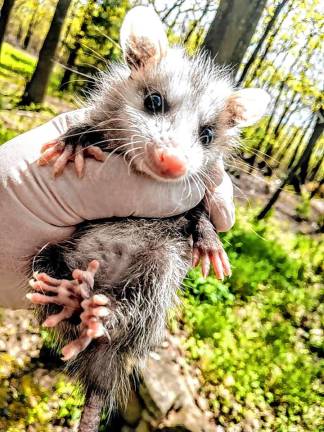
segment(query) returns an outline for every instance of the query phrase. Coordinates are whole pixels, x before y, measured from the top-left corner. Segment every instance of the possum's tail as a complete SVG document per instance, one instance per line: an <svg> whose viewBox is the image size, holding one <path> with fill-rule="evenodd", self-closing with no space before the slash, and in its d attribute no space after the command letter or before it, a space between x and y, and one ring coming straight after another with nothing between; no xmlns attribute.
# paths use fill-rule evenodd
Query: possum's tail
<svg viewBox="0 0 324 432"><path fill-rule="evenodd" d="M96 393L94 389L89 389L86 394L85 400L85 404L83 410L79 426L78 432L97 432L99 428L101 413L104 404L104 400L102 395Z"/></svg>
<svg viewBox="0 0 324 432"><path fill-rule="evenodd" d="M120 349L102 340L98 340L88 352L82 353L78 357L73 363L69 365L70 372L77 370L77 375L86 390L85 401L84 407L79 427L79 432L97 432L99 427L101 411L104 409L109 419L113 412L126 406L134 378L137 373L138 367L139 359L135 360L133 356L131 362L129 352Z"/></svg>

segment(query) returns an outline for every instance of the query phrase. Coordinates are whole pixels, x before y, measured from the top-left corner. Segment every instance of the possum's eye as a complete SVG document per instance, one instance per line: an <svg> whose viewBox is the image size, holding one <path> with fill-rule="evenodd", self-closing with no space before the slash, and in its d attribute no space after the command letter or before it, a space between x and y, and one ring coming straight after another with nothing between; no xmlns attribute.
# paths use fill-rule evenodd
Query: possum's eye
<svg viewBox="0 0 324 432"><path fill-rule="evenodd" d="M213 141L214 137L214 132L212 128L207 126L206 127L202 127L200 130L200 135L199 133L200 140L202 144L207 145L211 143Z"/></svg>
<svg viewBox="0 0 324 432"><path fill-rule="evenodd" d="M156 92L149 94L145 96L144 103L145 108L150 112L154 113L158 113L164 111L165 111L165 100L160 93Z"/></svg>

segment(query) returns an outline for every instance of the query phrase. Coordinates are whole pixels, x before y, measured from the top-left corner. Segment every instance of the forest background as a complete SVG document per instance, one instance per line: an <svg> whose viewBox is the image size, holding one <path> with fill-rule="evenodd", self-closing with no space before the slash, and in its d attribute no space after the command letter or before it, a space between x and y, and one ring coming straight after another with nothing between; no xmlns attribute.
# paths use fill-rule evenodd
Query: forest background
<svg viewBox="0 0 324 432"><path fill-rule="evenodd" d="M232 231L222 237L233 266L233 277L223 282L216 281L213 275L204 280L198 270L192 270L184 284L181 314L170 321L170 331L179 337L188 363L199 369L200 392L208 401L208 409L215 424L227 431L320 431L323 420L323 404L320 398L323 360L323 307L321 300L323 261L323 152L324 148L323 73L323 3L319 0L178 0L174 1L88 0L0 0L0 144L62 112L78 107L91 90L92 76L107 67L107 63L122 58L118 42L120 25L127 10L136 4L151 4L165 23L170 43L184 43L190 53L205 48L221 64L230 65L237 85L245 87L261 87L269 92L271 99L268 115L255 126L244 129L242 144L228 164L236 189L238 222ZM67 378L46 369L39 354L49 344L47 332L33 333L30 319L2 309L1 315L3 323L0 333L0 431L67 430L78 422L81 401ZM33 339L34 350L24 348L24 340L27 348ZM42 380L34 381L40 369Z"/></svg>

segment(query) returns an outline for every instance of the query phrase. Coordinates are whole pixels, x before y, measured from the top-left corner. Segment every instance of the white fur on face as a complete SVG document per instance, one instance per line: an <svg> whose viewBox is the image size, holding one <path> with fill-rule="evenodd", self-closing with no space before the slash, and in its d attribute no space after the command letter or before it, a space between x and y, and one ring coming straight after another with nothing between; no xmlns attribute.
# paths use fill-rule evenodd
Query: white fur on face
<svg viewBox="0 0 324 432"><path fill-rule="evenodd" d="M124 150L128 152L127 157L137 169L152 175L146 164L147 151L150 147L167 148L171 147L176 149L187 164L187 176L196 174L221 155L231 145L218 121L220 114L224 108L226 100L233 91L233 87L226 71L215 67L211 60L202 55L190 59L181 48L171 48L162 60L153 67L129 71L126 67L114 65L111 70L102 77L101 87L93 98L95 109L99 116L108 118L117 119L110 123L112 129L123 129L116 133L112 130L107 134L116 138L121 137L120 145L124 144ZM168 108L164 113L154 115L147 112L144 107L144 99L146 94L151 92L158 92L165 98ZM204 126L212 126L215 130L215 139L207 148L199 140L199 131ZM169 179L158 178L165 181Z"/></svg>
<svg viewBox="0 0 324 432"><path fill-rule="evenodd" d="M152 8L138 6L128 11L121 29L121 42L126 62L130 69L123 65L112 65L110 72L100 75L97 89L92 98L92 116L93 124L106 126L107 148L118 150L135 168L163 181L176 180L162 177L150 169L150 156L154 149L162 151L171 148L185 164L186 168L185 176L192 176L202 171L206 172L235 145L239 134L239 127L254 123L263 113L262 107L266 99L265 92L248 89L235 92L227 69L216 66L210 58L201 53L190 59L182 48L169 48L167 38L161 21ZM160 93L165 101L165 111L154 114L147 112L144 105L145 97L151 93ZM207 144L202 142L200 135L206 126L213 131L213 141Z"/></svg>

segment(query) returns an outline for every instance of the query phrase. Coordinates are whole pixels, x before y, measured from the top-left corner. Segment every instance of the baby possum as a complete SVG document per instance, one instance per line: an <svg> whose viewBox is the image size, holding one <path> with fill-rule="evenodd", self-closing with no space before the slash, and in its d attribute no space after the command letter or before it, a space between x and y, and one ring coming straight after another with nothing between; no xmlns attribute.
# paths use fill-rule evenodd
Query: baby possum
<svg viewBox="0 0 324 432"><path fill-rule="evenodd" d="M104 403L111 410L127 399L131 373L162 338L167 310L175 303L177 290L190 267L194 245L193 262L197 263L202 258L205 269L211 259L216 272L229 274L229 264L215 231L215 205L216 178L222 176L222 159L231 150L238 136L240 127L254 123L263 115L268 101L267 93L256 89L235 90L227 72L215 66L212 60L201 53L189 58L182 48L170 48L160 21L151 9L137 6L127 14L121 30L121 42L127 64L113 64L110 71L99 76L97 87L91 99L85 122L70 129L58 143L45 147L41 162L47 162L57 156L54 168L56 174L61 173L69 160L73 158L78 172L82 173L84 167L83 152L102 160L105 152L120 154L135 172L170 184L192 178L206 190L205 200L197 207L185 215L163 219L121 219L84 223L69 241L46 247L33 261L33 268L37 271L31 284L36 293L28 295L32 302L40 305L37 310L40 322L57 329L61 346L69 342L63 349L68 369L84 385L87 394L85 407L80 425L80 431L94 431L98 427L100 411Z"/></svg>

